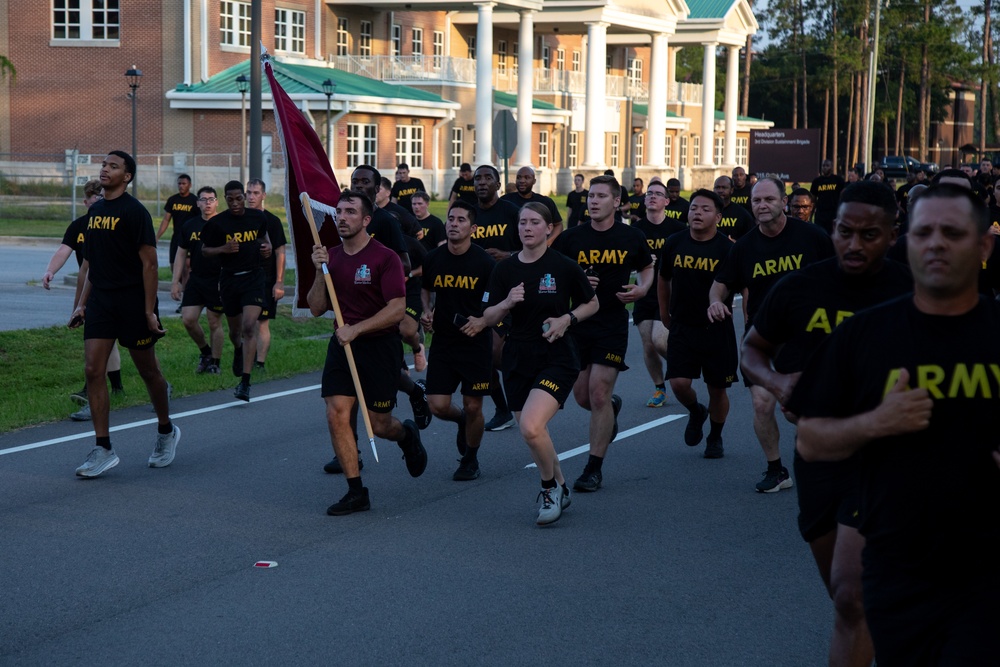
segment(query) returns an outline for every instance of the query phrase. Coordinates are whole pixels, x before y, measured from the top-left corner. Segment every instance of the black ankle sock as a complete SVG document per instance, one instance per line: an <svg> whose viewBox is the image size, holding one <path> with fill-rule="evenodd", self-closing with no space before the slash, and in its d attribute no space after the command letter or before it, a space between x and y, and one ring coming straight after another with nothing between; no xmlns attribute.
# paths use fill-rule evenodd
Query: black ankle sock
<svg viewBox="0 0 1000 667"><path fill-rule="evenodd" d="M768 461L768 472L780 472L782 469L781 457L773 461Z"/></svg>
<svg viewBox="0 0 1000 667"><path fill-rule="evenodd" d="M265 362L259 361L260 360L255 360L255 368L260 369L264 369L265 367Z"/></svg>
<svg viewBox="0 0 1000 667"><path fill-rule="evenodd" d="M202 347L201 346L200 351L202 356L206 357L210 357L211 353L211 347L208 345L206 345Z"/></svg>
<svg viewBox="0 0 1000 667"><path fill-rule="evenodd" d="M711 439L720 438L722 430L726 422L717 422L710 419L710 432L708 436Z"/></svg>
<svg viewBox="0 0 1000 667"><path fill-rule="evenodd" d="M115 371L108 371L107 375L111 385L113 391L119 391L123 390L121 375L121 370Z"/></svg>
<svg viewBox="0 0 1000 667"><path fill-rule="evenodd" d="M665 392L665 383L660 383L662 384L656 384L654 389Z"/></svg>
<svg viewBox="0 0 1000 667"><path fill-rule="evenodd" d="M211 358L211 364L217 366L220 364L220 358L212 357Z"/></svg>
<svg viewBox="0 0 1000 667"><path fill-rule="evenodd" d="M247 384L248 386L250 383L251 377L251 373L243 373L241 376L241 380Z"/></svg>
<svg viewBox="0 0 1000 667"><path fill-rule="evenodd" d="M541 479L541 485L543 489L553 489L558 486L554 478L549 480Z"/></svg>
<svg viewBox="0 0 1000 667"><path fill-rule="evenodd" d="M158 433L162 435L167 435L172 433L173 427L172 422L168 421L166 425L162 425L158 424Z"/></svg>
<svg viewBox="0 0 1000 667"><path fill-rule="evenodd" d="M105 449L110 450L111 446L110 436L104 437L96 437L96 445Z"/></svg>
<svg viewBox="0 0 1000 667"><path fill-rule="evenodd" d="M593 472L597 472L601 471L602 466L603 462L603 457L593 456L595 455L589 455L587 464L586 465L586 469Z"/></svg>
<svg viewBox="0 0 1000 667"><path fill-rule="evenodd" d="M492 377L490 394L492 399L495 404L498 414L509 414L510 410L501 384L499 373L495 370Z"/></svg>
<svg viewBox="0 0 1000 667"><path fill-rule="evenodd" d="M354 492L360 492L363 488L362 481L360 475L358 477L348 478L347 481L349 487L349 491Z"/></svg>

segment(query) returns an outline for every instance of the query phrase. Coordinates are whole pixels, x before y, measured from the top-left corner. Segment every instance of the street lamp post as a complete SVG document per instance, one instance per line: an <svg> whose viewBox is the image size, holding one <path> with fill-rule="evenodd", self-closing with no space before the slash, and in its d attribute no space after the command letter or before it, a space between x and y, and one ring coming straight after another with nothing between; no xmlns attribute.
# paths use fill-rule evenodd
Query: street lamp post
<svg viewBox="0 0 1000 667"><path fill-rule="evenodd" d="M328 159L332 162L333 151L332 146L332 125L331 121L332 107L332 96L335 92L337 86L335 82L328 78L323 82L322 86L327 99L326 130L326 150L328 155Z"/></svg>
<svg viewBox="0 0 1000 667"><path fill-rule="evenodd" d="M246 95L250 86L250 82L246 75L242 74L235 79L239 91L241 95L241 124L240 147L240 180L246 186L246 178L247 158L246 154L247 148L246 125Z"/></svg>
<svg viewBox="0 0 1000 667"><path fill-rule="evenodd" d="M132 113L132 158L137 161L137 89L139 88L141 77L143 76L142 72L134 64L131 69L127 70L125 74L127 78L129 87L131 92L128 95L131 101ZM133 174L132 187L132 193L134 197L136 193L137 180Z"/></svg>

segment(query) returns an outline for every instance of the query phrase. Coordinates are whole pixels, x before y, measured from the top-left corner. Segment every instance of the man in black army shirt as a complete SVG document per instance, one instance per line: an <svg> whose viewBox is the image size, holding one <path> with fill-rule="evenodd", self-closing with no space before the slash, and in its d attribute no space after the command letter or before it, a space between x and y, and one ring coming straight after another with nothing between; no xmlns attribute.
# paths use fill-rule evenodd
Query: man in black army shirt
<svg viewBox="0 0 1000 667"><path fill-rule="evenodd" d="M230 339L234 346L233 374L242 379L234 391L235 398L249 402L251 374L257 352L257 334L256 323L264 305L265 273L262 263L261 246L270 243L267 233L267 222L262 212L256 209L247 208L243 182L230 180L223 189L228 209L220 212L208 222L202 232L202 252L205 257L219 259L221 269L219 285L224 311L228 321Z"/></svg>
<svg viewBox="0 0 1000 667"><path fill-rule="evenodd" d="M529 166L524 166L517 171L515 183L516 192L504 195L501 199L508 201L520 208L528 202L537 202L543 204L550 212L554 225L552 234L549 240L549 246L562 230L562 218L554 201L550 198L533 191L536 180L535 170Z"/></svg>
<svg viewBox="0 0 1000 667"><path fill-rule="evenodd" d="M168 198L164 206L165 213L155 238L158 242L163 235L172 219L173 223L169 254L169 262L172 267L176 255L180 234L185 222L189 219L198 217L200 213L197 203L197 197L191 193L192 182L189 175L182 173L177 178L178 192Z"/></svg>
<svg viewBox="0 0 1000 667"><path fill-rule="evenodd" d="M687 225L687 218L690 205L689 201L680 196L681 186L680 181L675 178L667 179L666 186L666 190L668 197L668 201L664 210L666 217Z"/></svg>
<svg viewBox="0 0 1000 667"><path fill-rule="evenodd" d="M820 175L812 181L810 189L815 205L815 223L830 234L837 213L840 195L846 186L846 183L842 177L833 173L833 164L831 160L823 160ZM795 211L790 211L793 215Z"/></svg>
<svg viewBox="0 0 1000 667"><path fill-rule="evenodd" d="M135 365L146 386L157 417L157 440L147 465L156 468L169 466L173 462L181 430L172 424L169 416L168 389L154 351L155 342L165 334L158 317L156 240L151 218L146 208L125 190L135 176L136 165L133 157L123 151L111 151L102 163L99 177L105 196L90 208L84 246L85 259L78 276L83 286L69 323L70 329L84 325L87 385L96 443L84 463L76 469L76 476L88 478L96 477L120 462L110 442L108 389L105 380L108 358L116 340L129 351Z"/></svg>
<svg viewBox="0 0 1000 667"><path fill-rule="evenodd" d="M472 168L469 163L461 163L459 176L454 183L451 189L449 199L449 204L459 199L473 205L476 205L475 185L474 185Z"/></svg>
<svg viewBox="0 0 1000 667"><path fill-rule="evenodd" d="M752 215L742 206L732 201L733 189L733 180L727 176L720 176L715 180L713 191L722 199L724 206L721 218L717 227L719 232L723 233L733 241L737 240L753 228L756 223Z"/></svg>
<svg viewBox="0 0 1000 667"><path fill-rule="evenodd" d="M731 294L747 289L744 306L747 314L746 329L752 326L755 313L766 294L777 281L786 274L833 255L833 247L829 236L816 226L785 215L784 208L787 202L782 182L772 178L763 178L754 186L752 199L757 225L736 243L717 275L711 290L708 316L711 321L717 321L733 316L725 302ZM768 462L768 469L756 486L757 491L768 493L791 488L793 484L787 470L781 463L778 425L775 417L776 399L764 387L754 386L744 377L744 384L750 387L754 410L754 429Z"/></svg>
<svg viewBox="0 0 1000 667"><path fill-rule="evenodd" d="M568 213L567 220L567 228L571 228L583 221L589 219L589 213L587 213L587 201L588 191L582 187L585 180L583 174L576 174L574 177L574 189L567 194L566 205Z"/></svg>
<svg viewBox="0 0 1000 667"><path fill-rule="evenodd" d="M247 201L250 208L260 210L266 219L270 250L264 264L265 276L264 304L257 322L257 345L254 369L263 373L271 342L269 322L277 317L277 306L284 294L284 277L286 262L286 251L287 241L282 223L278 217L265 208L266 185L260 178L249 179L247 186Z"/></svg>
<svg viewBox="0 0 1000 667"><path fill-rule="evenodd" d="M390 193L391 201L403 207L408 213L412 215L411 198L413 194L419 191L427 191L421 179L410 177L408 164L401 163L397 166L396 175L396 181L392 184Z"/></svg>
<svg viewBox="0 0 1000 667"><path fill-rule="evenodd" d="M746 172L744 168L739 166L734 168L732 172L733 192L731 197L733 202L741 206L749 213L753 216L753 208L750 201L753 187L748 181Z"/></svg>

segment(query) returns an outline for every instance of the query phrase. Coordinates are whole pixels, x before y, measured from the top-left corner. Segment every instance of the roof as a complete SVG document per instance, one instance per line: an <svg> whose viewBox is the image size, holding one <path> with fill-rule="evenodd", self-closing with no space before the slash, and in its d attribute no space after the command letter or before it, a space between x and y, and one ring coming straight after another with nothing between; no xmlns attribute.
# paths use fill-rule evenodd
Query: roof
<svg viewBox="0 0 1000 667"><path fill-rule="evenodd" d="M771 122L764 119L757 118L748 116L737 115L737 121L750 122L757 122L766 123ZM714 117L716 121L723 121L725 118L724 112L719 110L715 110L715 115Z"/></svg>
<svg viewBox="0 0 1000 667"><path fill-rule="evenodd" d="M495 104L513 109L517 109L517 96L510 93L494 90L493 93L493 100ZM562 110L560 107L544 101L532 98L532 108L539 110Z"/></svg>
<svg viewBox="0 0 1000 667"><path fill-rule="evenodd" d="M649 113L648 104L633 103L633 112L636 114L644 115L648 116ZM678 114L668 109L666 112L666 117L671 118L681 118Z"/></svg>
<svg viewBox="0 0 1000 667"><path fill-rule="evenodd" d="M737 0L687 0L687 4L690 11L687 17L689 19L723 19Z"/></svg>

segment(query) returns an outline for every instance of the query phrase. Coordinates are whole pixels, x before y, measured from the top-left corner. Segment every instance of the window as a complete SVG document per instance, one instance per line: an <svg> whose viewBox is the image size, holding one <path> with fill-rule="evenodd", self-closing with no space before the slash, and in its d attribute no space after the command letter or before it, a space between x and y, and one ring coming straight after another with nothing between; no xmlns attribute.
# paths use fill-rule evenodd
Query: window
<svg viewBox="0 0 1000 667"><path fill-rule="evenodd" d="M423 29L419 28L412 28L412 55L423 55Z"/></svg>
<svg viewBox="0 0 1000 667"><path fill-rule="evenodd" d="M444 49L444 32L440 31L433 31L433 67L436 69L440 69L443 63Z"/></svg>
<svg viewBox="0 0 1000 667"><path fill-rule="evenodd" d="M120 17L119 10L119 0L54 0L52 19L54 40L105 40L112 41L119 40Z"/></svg>
<svg viewBox="0 0 1000 667"><path fill-rule="evenodd" d="M467 57L470 59L475 59L476 57L477 44L476 43L476 35L471 35L467 37L467 43L468 47L467 52Z"/></svg>
<svg viewBox="0 0 1000 667"><path fill-rule="evenodd" d="M512 72L513 76L518 76L519 48L519 42L513 42L512 53Z"/></svg>
<svg viewBox="0 0 1000 667"><path fill-rule="evenodd" d="M541 130L539 133L538 164L539 168L547 168L549 165L549 132L546 130Z"/></svg>
<svg viewBox="0 0 1000 667"><path fill-rule="evenodd" d="M714 163L718 165L723 163L724 155L724 136L716 136L714 139Z"/></svg>
<svg viewBox="0 0 1000 667"><path fill-rule="evenodd" d="M668 134L665 138L664 151L664 159L665 163L668 167L672 166L672 136Z"/></svg>
<svg viewBox="0 0 1000 667"><path fill-rule="evenodd" d="M391 56L401 56L402 33L402 29L401 25L395 24L391 28Z"/></svg>
<svg viewBox="0 0 1000 667"><path fill-rule="evenodd" d="M556 52L556 69L561 70L565 70L565 49L559 48Z"/></svg>
<svg viewBox="0 0 1000 667"><path fill-rule="evenodd" d="M547 45L543 45L541 50L542 52L542 67L548 70L551 66L551 62L550 47Z"/></svg>
<svg viewBox="0 0 1000 667"><path fill-rule="evenodd" d="M630 83L634 86L639 86L642 81L643 64L641 60L637 58L629 59L628 68L628 76Z"/></svg>
<svg viewBox="0 0 1000 667"><path fill-rule="evenodd" d="M619 135L613 132L610 136L610 167L619 168Z"/></svg>
<svg viewBox="0 0 1000 667"><path fill-rule="evenodd" d="M498 54L497 69L497 73L502 76L506 75L508 51L507 50L507 40L499 40L497 52Z"/></svg>
<svg viewBox="0 0 1000 667"><path fill-rule="evenodd" d="M372 21L360 20L359 43L358 42L359 51L359 55L369 57L372 55Z"/></svg>
<svg viewBox="0 0 1000 667"><path fill-rule="evenodd" d="M377 124L347 123L347 167L356 167L363 164L376 166L377 146Z"/></svg>
<svg viewBox="0 0 1000 667"><path fill-rule="evenodd" d="M574 168L578 167L579 162L578 159L578 146L579 132L570 132L567 148L568 148L568 157L569 167Z"/></svg>
<svg viewBox="0 0 1000 667"><path fill-rule="evenodd" d="M581 72L581 52L576 50L572 51L572 71L577 72Z"/></svg>
<svg viewBox="0 0 1000 667"><path fill-rule="evenodd" d="M689 166L688 161L688 137L683 135L680 139L680 162L679 167L685 167Z"/></svg>
<svg viewBox="0 0 1000 667"><path fill-rule="evenodd" d="M251 15L251 4L246 2L233 2L223 1L221 5L220 22L222 45L246 47L250 47Z"/></svg>
<svg viewBox="0 0 1000 667"><path fill-rule="evenodd" d="M701 152L700 135L692 135L692 155L694 164L696 165L700 164L701 160Z"/></svg>
<svg viewBox="0 0 1000 667"><path fill-rule="evenodd" d="M336 54L339 56L345 56L349 54L349 24L347 18L338 18L337 24L336 47Z"/></svg>
<svg viewBox="0 0 1000 667"><path fill-rule="evenodd" d="M737 137L736 148L736 163L743 165L748 164L748 137Z"/></svg>
<svg viewBox="0 0 1000 667"><path fill-rule="evenodd" d="M423 156L423 127L418 125L396 125L396 163L407 163L412 170L422 168Z"/></svg>
<svg viewBox="0 0 1000 667"><path fill-rule="evenodd" d="M305 26L306 14L302 11L283 9L275 9L275 50L301 54L305 54Z"/></svg>
<svg viewBox="0 0 1000 667"><path fill-rule="evenodd" d="M612 73L613 63L613 55L610 49L606 53L606 74L610 75Z"/></svg>
<svg viewBox="0 0 1000 667"><path fill-rule="evenodd" d="M634 134L634 150L635 166L641 166L644 164L644 140L645 136L642 132Z"/></svg>
<svg viewBox="0 0 1000 667"><path fill-rule="evenodd" d="M451 134L451 168L458 169L463 162L463 128L459 127L453 127Z"/></svg>

